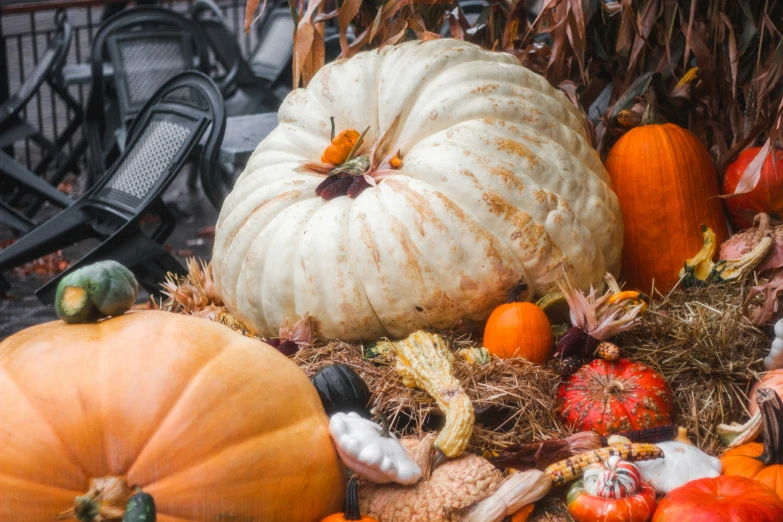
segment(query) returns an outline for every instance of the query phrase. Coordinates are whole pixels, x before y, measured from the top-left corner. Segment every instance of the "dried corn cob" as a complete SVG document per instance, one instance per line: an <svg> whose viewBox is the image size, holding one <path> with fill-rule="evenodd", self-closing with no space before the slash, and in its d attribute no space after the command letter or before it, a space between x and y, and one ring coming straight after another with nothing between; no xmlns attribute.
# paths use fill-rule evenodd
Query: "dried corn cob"
<svg viewBox="0 0 783 522"><path fill-rule="evenodd" d="M545 473L552 481L554 486L559 486L580 478L588 465L604 461L612 456L617 456L624 460L631 462L661 458L665 457L663 451L654 444L641 443L639 444L631 444L619 445L586 452L560 461L546 468Z"/></svg>
<svg viewBox="0 0 783 522"><path fill-rule="evenodd" d="M608 361L616 361L620 356L620 351L618 347L612 343L604 341L599 344L595 352L595 356L601 359Z"/></svg>
<svg viewBox="0 0 783 522"><path fill-rule="evenodd" d="M635 443L655 443L674 440L678 435L678 427L675 425L660 426L638 430L627 431L616 434L625 437ZM602 444L607 445L608 436L602 436Z"/></svg>
<svg viewBox="0 0 783 522"><path fill-rule="evenodd" d="M582 356L578 355L574 355L564 358L558 363L557 370L560 375L564 377L567 377L577 372L586 362Z"/></svg>

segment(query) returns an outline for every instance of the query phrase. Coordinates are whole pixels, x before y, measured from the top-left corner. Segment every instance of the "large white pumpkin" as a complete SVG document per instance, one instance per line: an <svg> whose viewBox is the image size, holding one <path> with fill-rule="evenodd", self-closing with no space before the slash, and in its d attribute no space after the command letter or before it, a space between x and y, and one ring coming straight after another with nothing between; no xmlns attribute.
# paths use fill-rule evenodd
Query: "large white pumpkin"
<svg viewBox="0 0 783 522"><path fill-rule="evenodd" d="M454 39L392 45L325 66L305 89L294 90L279 110L279 126L258 146L220 212L212 265L216 287L228 308L258 335L275 336L283 320L293 321L308 311L319 321L321 335L349 340L400 337L421 328L482 322L521 278L539 295L556 288L555 281L566 269L578 287L601 286L605 272L618 273L622 243L622 218L605 169L588 140L581 117L565 96L540 76L520 66L516 58ZM317 162L330 142L330 116L335 118L336 130L370 128L364 143L371 147L398 117L400 122L384 164L399 150L404 161L403 168L353 199L343 196L326 202L314 193L324 176L302 172L302 162Z"/></svg>

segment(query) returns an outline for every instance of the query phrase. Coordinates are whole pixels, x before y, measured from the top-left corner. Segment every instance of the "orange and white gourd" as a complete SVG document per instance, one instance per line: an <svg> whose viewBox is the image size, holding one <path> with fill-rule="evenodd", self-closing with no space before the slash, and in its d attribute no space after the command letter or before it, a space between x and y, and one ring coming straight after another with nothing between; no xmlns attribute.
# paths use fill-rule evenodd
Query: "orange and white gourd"
<svg viewBox="0 0 783 522"><path fill-rule="evenodd" d="M623 234L621 213L607 174L586 133L580 115L561 92L507 54L489 52L463 41L438 40L390 46L326 65L305 88L292 91L279 110L279 126L258 146L225 202L218 221L213 259L215 287L230 310L255 333L275 336L283 320L292 321L308 312L318 319L321 333L329 338L358 339L401 337L424 327L441 327L482 322L521 278L536 295L552 291L563 267L578 287L602 286L605 272L618 273ZM326 200L315 193L325 176L306 167L329 157L333 116L337 133L367 130L356 153L373 158L363 175L374 184L357 195ZM369 163L351 163L352 170Z"/></svg>

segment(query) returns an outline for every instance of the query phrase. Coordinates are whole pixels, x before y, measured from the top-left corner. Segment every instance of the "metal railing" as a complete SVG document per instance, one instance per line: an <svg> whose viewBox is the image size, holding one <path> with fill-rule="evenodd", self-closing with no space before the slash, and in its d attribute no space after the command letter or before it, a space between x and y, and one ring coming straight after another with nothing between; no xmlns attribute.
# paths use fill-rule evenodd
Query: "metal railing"
<svg viewBox="0 0 783 522"><path fill-rule="evenodd" d="M101 22L105 4L122 3L123 0L98 1L90 0L3 0L0 6L0 96L0 102L18 90L25 77L34 67L47 45L55 30L54 16L58 8L66 9L73 31L73 37L66 64L72 64L89 62L90 47L93 37ZM40 90L27 106L23 118L42 131L45 136L54 137L65 127L73 116L66 104L55 95L45 83ZM254 30L247 37L243 35L245 0L216 0L234 30L244 54L248 55L256 42L257 36ZM15 144L13 152L18 160L29 167L40 161L41 153L37 145L28 140ZM189 13L194 0L164 0L158 4L181 13ZM68 86L72 96L84 106L89 90L89 83ZM65 150L70 153L78 139L74 137ZM2 70L4 52L6 70Z"/></svg>

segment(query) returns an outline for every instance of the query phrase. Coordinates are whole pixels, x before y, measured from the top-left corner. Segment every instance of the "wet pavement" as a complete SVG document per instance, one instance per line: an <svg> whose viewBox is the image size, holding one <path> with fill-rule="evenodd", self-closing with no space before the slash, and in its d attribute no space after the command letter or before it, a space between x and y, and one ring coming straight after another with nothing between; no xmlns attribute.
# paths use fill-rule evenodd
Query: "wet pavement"
<svg viewBox="0 0 783 522"><path fill-rule="evenodd" d="M207 260L211 257L213 238L206 229L215 225L218 213L210 204L199 185L193 190L187 186L187 172L182 172L163 196L177 218L177 227L166 243L178 260L184 264L187 257L194 256ZM18 271L11 270L3 274L12 287L5 299L0 296L0 340L18 331L33 325L57 319L53 306L43 306L33 293L49 278L36 275L20 275ZM95 242L87 242L63 249L63 256L69 261L77 260L92 248ZM42 221L44 216L56 214L55 210L43 209L36 217L36 222ZM12 238L10 230L0 226L0 240ZM139 302L148 300L149 296L144 290L140 290Z"/></svg>

